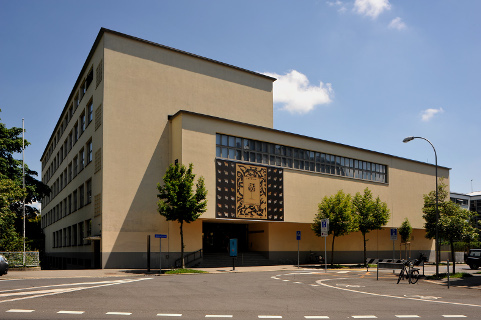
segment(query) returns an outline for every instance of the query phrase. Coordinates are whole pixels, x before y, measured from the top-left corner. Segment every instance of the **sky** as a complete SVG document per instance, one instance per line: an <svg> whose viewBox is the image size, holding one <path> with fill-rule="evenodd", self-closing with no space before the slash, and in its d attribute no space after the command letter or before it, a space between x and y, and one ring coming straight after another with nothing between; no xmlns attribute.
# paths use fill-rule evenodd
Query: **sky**
<svg viewBox="0 0 481 320"><path fill-rule="evenodd" d="M258 1L182 1L111 0L53 1L0 0L0 120L8 127L21 127L25 118L25 138L32 144L25 149L25 161L31 169L41 172L40 158L101 26L110 29L274 77L278 79L274 84L274 128L280 130L367 149L396 156L434 164L434 150L427 142L419 139L406 143L401 142L407 135L427 138L435 146L439 165L450 168L451 191L465 193L481 190L481 18L481 0L448 0L337 0L297 1L268 0Z"/></svg>

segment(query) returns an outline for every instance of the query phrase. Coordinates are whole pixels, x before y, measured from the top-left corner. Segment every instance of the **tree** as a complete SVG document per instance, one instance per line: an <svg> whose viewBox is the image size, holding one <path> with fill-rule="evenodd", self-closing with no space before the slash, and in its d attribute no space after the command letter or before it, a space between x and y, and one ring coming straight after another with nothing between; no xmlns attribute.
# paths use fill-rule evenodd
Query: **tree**
<svg viewBox="0 0 481 320"><path fill-rule="evenodd" d="M25 194L21 186L20 186L14 181L0 174L0 251L23 251L23 240L15 229L15 223L16 215L10 208L11 203L17 201L22 201Z"/></svg>
<svg viewBox="0 0 481 320"><path fill-rule="evenodd" d="M206 198L207 192L204 185L204 178L200 177L197 181L196 187L194 192L193 188L195 176L193 173L193 165L191 162L188 169L183 165L175 164L171 164L163 178L164 185L157 184L157 188L159 192L158 211L161 215L165 217L167 221L176 221L180 223L181 249L181 254L182 268L185 268L184 257L183 223L189 223L195 221L200 215L206 211L207 202Z"/></svg>
<svg viewBox="0 0 481 320"><path fill-rule="evenodd" d="M356 226L353 211L352 198L350 194L345 194L341 189L334 195L329 197L325 196L320 204L318 204L318 212L311 227L317 236L321 236L321 219L329 219L329 230L328 234L332 234L333 236L331 252L331 265L334 265L334 243L336 237L349 234L351 232L356 231Z"/></svg>
<svg viewBox="0 0 481 320"><path fill-rule="evenodd" d="M23 189L23 182L22 161L15 158L15 155L21 153L23 148L22 128L13 127L9 129L2 123L0 123L0 178L2 182L1 188L2 197L9 195L8 201L2 201L1 206L2 217L0 220L0 238L0 243L3 243L3 250L13 251L23 250L22 238L23 228L23 199L25 196L25 212L27 220L26 227L29 231L26 235L37 235L42 234L41 228L38 222L39 211L35 207L27 205L39 201L50 192L49 187L34 177L38 175L35 171L31 170L25 164L25 193L22 192L22 196L18 197L19 189ZM31 244L38 249L43 248L39 241ZM31 143L25 140L25 148Z"/></svg>
<svg viewBox="0 0 481 320"><path fill-rule="evenodd" d="M367 257L366 254L366 242L367 244L366 234L373 230L380 230L389 220L390 213L386 203L381 201L378 196L374 201L371 191L367 188L366 188L363 195L359 192L354 196L353 200L354 212L358 229L362 234L363 238L364 258L364 264L366 264Z"/></svg>
<svg viewBox="0 0 481 320"><path fill-rule="evenodd" d="M439 219L436 224L436 211L435 205L436 201L436 192L432 191L424 196L423 218L425 219L426 238L432 239L436 237L436 225L438 226L438 233L439 237L449 242L451 250L451 259L453 262L453 274L455 271L455 266L454 241L469 239L476 240L478 237L478 231L473 222L475 213L461 207L450 200L446 185L441 178L441 182L438 187L438 201Z"/></svg>
<svg viewBox="0 0 481 320"><path fill-rule="evenodd" d="M398 232L401 237L401 243L405 243L405 244L409 241L413 230L409 221L408 218L405 218L405 219L399 228Z"/></svg>

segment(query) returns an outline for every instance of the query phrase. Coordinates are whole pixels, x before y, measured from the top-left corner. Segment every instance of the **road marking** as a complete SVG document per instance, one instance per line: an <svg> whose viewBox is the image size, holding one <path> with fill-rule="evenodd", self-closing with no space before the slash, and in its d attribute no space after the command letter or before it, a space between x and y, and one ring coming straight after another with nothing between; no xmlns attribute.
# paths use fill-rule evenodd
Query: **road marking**
<svg viewBox="0 0 481 320"><path fill-rule="evenodd" d="M205 318L231 318L234 316L232 315L206 315Z"/></svg>
<svg viewBox="0 0 481 320"><path fill-rule="evenodd" d="M139 279L129 279L109 281L91 282L82 283L64 284L48 286L44 286L31 288L23 288L19 289L9 290L0 291L0 297L16 296L20 295L24 295L26 297L21 297L5 300L0 301L0 303L10 302L15 301L35 298L65 293L89 289L115 285L124 284L146 280L150 280L154 278L143 278ZM77 286L79 285L91 285L93 286L88 286L69 288L58 289L42 290L34 290L41 288L61 287L70 286ZM22 290L28 290L30 291L17 292Z"/></svg>
<svg viewBox="0 0 481 320"><path fill-rule="evenodd" d="M416 298L420 299L435 300L442 298L443 297L430 296L414 295L403 295L406 297Z"/></svg>
<svg viewBox="0 0 481 320"><path fill-rule="evenodd" d="M339 271L336 273L343 274L348 273L351 271Z"/></svg>
<svg viewBox="0 0 481 320"><path fill-rule="evenodd" d="M301 282L293 282L296 284L304 284Z"/></svg>
<svg viewBox="0 0 481 320"><path fill-rule="evenodd" d="M281 281L287 282L291 281L289 280L283 280Z"/></svg>
<svg viewBox="0 0 481 320"><path fill-rule="evenodd" d="M358 293L375 296L392 298L399 299L404 299L418 301L423 302L427 302L443 304L454 305L464 306L477 307L481 307L481 305L462 303L452 302L433 300L429 300L400 296L396 296L383 294L379 294L361 291L350 289L338 287L330 285L324 283L324 281L339 280L350 280L347 278L341 278L337 279L329 279L319 280L315 282L318 283L323 286L339 290L342 290L351 292Z"/></svg>
<svg viewBox="0 0 481 320"><path fill-rule="evenodd" d="M416 315L395 315L395 317L400 318L420 318L420 316Z"/></svg>
<svg viewBox="0 0 481 320"><path fill-rule="evenodd" d="M309 319L329 319L329 316L304 316L304 318Z"/></svg>
<svg viewBox="0 0 481 320"><path fill-rule="evenodd" d="M310 286L317 287L320 285L314 284L310 284Z"/></svg>
<svg viewBox="0 0 481 320"><path fill-rule="evenodd" d="M82 314L85 312L83 311L59 311L56 313L61 314Z"/></svg>
<svg viewBox="0 0 481 320"><path fill-rule="evenodd" d="M133 313L125 312L107 312L106 315L121 315L128 316L132 314Z"/></svg>
<svg viewBox="0 0 481 320"><path fill-rule="evenodd" d="M372 315L353 315L352 318L359 319L372 319L377 318L376 316Z"/></svg>
<svg viewBox="0 0 481 320"><path fill-rule="evenodd" d="M183 315L181 314L157 314L157 316L166 317L180 317Z"/></svg>
<svg viewBox="0 0 481 320"><path fill-rule="evenodd" d="M442 317L447 318L465 318L468 316L462 315L442 315Z"/></svg>
<svg viewBox="0 0 481 320"><path fill-rule="evenodd" d="M272 315L258 315L258 318L263 319L282 319L282 316Z"/></svg>
<svg viewBox="0 0 481 320"><path fill-rule="evenodd" d="M6 311L7 312L22 313L30 313L36 311L34 310L17 309L11 309Z"/></svg>

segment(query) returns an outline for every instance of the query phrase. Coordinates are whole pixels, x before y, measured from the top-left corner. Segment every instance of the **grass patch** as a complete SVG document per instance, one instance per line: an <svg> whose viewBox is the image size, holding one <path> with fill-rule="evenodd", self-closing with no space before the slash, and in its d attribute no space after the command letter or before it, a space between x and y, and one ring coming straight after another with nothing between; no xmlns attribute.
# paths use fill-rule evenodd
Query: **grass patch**
<svg viewBox="0 0 481 320"><path fill-rule="evenodd" d="M184 274L201 273L207 273L206 271L191 269L175 269L167 271L166 270L165 274Z"/></svg>
<svg viewBox="0 0 481 320"><path fill-rule="evenodd" d="M464 272L461 272L453 274L451 272L450 277L451 278L461 278L472 277L473 275L469 273ZM438 280L447 278L447 273L441 273L437 276L435 275L426 277L427 279L432 280Z"/></svg>

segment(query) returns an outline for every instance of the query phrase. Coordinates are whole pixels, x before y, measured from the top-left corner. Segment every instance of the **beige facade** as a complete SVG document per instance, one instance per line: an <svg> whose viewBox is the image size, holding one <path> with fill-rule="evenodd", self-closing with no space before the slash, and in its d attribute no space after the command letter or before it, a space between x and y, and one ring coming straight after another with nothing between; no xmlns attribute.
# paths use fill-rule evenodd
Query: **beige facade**
<svg viewBox="0 0 481 320"><path fill-rule="evenodd" d="M367 186L386 203L393 214L386 228L369 235L368 250L375 253L392 251L392 243L389 239L389 228L398 227L407 216L415 229L411 250L431 252L432 242L424 239L422 227L422 194L434 189L434 166L427 164L335 143L274 130L272 84L275 79L246 70L108 30L101 29L42 156L42 178L54 191L43 203L42 222L46 238L46 252L53 267L145 268L147 264L147 235L166 234L168 238L162 240L162 266L172 266L180 251L180 237L177 223L165 221L157 212L157 183L161 182L167 166L177 160L181 164L193 163L195 174L205 177L208 194L207 212L196 222L184 226L186 252L221 250L226 238L241 233L239 249L262 253L273 262L291 259L297 252L296 230L302 231L301 251L305 255L312 251L324 251L324 244L310 229L318 204L325 195L332 195L341 189L349 193L362 192ZM229 164L270 169L284 179L279 194L281 205L266 204L265 210L280 210L266 216L265 220L232 218L233 212L219 212L219 189L216 165L222 161ZM325 153L337 159L350 159L365 165L376 164L385 171L378 180L356 175L348 166L333 165L333 173L325 174L315 161L311 163L313 170L294 168L295 157L269 161L269 153L253 153L254 160L220 155L216 139L227 137L257 141L261 145L305 151L315 157ZM341 261L358 259L362 246L359 233L336 239L336 251ZM152 240L152 265L158 264L159 242ZM440 167L440 175L449 178L449 169ZM80 171L82 153L85 160Z"/></svg>

